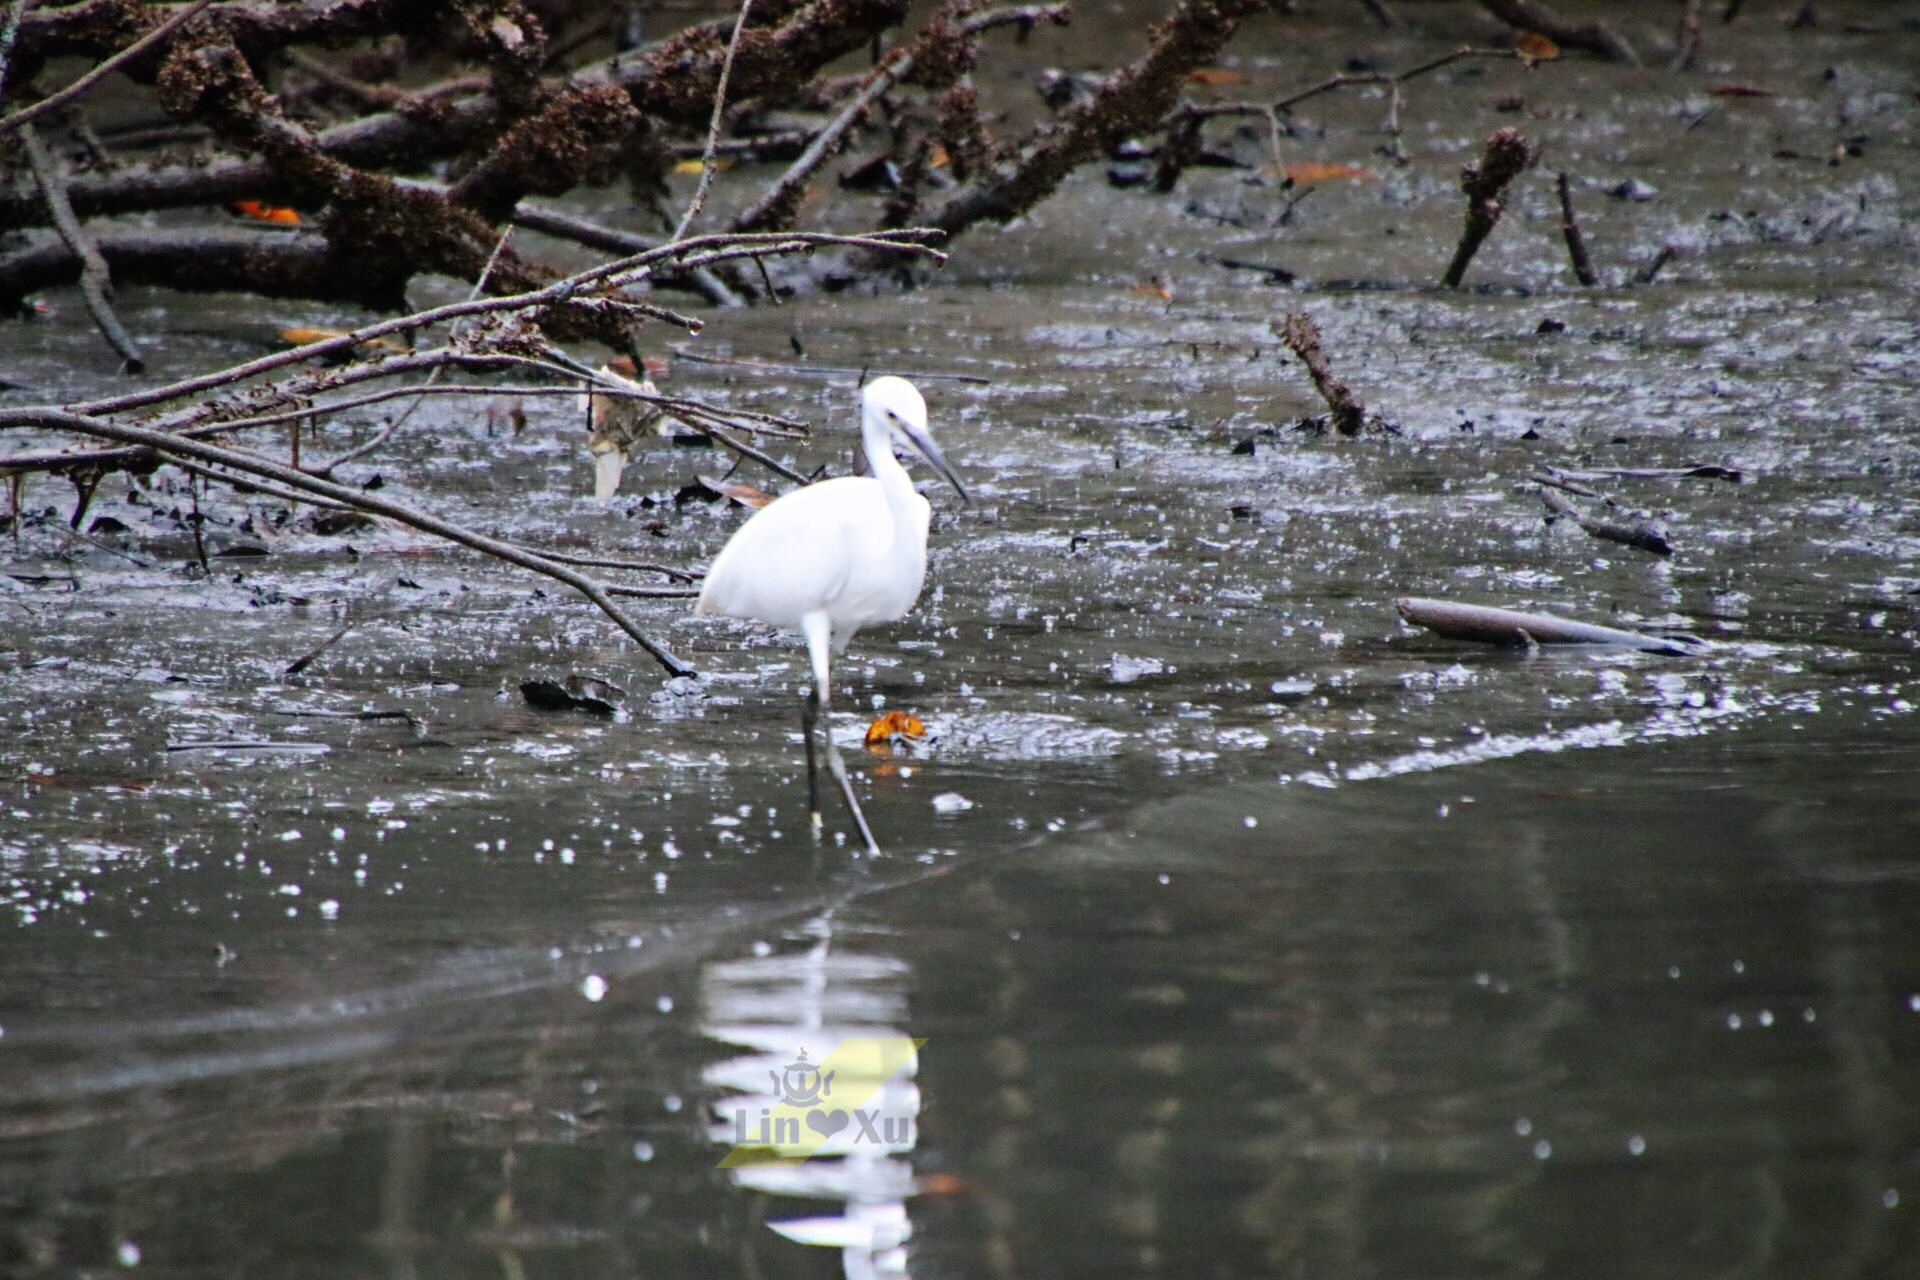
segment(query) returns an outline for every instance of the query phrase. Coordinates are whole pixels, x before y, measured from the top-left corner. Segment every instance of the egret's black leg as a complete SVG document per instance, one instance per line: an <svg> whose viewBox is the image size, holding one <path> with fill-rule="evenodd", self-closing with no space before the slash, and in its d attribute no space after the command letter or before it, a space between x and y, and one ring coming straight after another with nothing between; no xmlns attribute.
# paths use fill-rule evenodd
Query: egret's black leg
<svg viewBox="0 0 1920 1280"><path fill-rule="evenodd" d="M815 744L815 731L818 717L819 697L817 690L811 690L803 703L802 720L807 766L808 800L810 819L810 832L817 842L820 838L824 829L819 798Z"/></svg>

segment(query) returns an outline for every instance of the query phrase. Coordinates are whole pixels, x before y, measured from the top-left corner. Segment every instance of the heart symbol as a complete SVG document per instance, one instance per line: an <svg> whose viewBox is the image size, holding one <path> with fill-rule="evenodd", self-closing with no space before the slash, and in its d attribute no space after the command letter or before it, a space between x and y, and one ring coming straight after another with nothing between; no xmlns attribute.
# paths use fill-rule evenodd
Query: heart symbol
<svg viewBox="0 0 1920 1280"><path fill-rule="evenodd" d="M849 1119L846 1111L837 1109L829 1113L816 1109L807 1115L807 1125L824 1137L832 1135L848 1125Z"/></svg>

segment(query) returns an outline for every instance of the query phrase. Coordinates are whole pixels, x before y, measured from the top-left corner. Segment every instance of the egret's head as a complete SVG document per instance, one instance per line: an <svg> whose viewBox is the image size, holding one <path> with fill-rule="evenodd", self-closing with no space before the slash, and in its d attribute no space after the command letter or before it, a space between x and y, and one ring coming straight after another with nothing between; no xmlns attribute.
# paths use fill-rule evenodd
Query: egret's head
<svg viewBox="0 0 1920 1280"><path fill-rule="evenodd" d="M890 375L873 379L862 389L863 411L866 421L883 426L891 437L902 441L920 455L970 503L969 495L929 433L927 407L919 391L905 379Z"/></svg>

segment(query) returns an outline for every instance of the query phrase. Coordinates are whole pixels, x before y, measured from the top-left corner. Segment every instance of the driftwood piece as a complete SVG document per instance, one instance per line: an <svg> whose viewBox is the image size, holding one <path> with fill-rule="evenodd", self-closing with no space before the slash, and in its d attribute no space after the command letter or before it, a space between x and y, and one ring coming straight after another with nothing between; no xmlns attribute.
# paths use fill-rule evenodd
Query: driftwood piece
<svg viewBox="0 0 1920 1280"><path fill-rule="evenodd" d="M1468 198L1468 208L1461 239L1442 281L1448 288L1458 288L1471 261L1504 212L1501 202L1507 186L1537 158L1537 150L1515 130L1504 127L1490 136L1481 160L1463 168L1460 186Z"/></svg>
<svg viewBox="0 0 1920 1280"><path fill-rule="evenodd" d="M1646 652L1690 656L1706 651L1707 642L1686 634L1648 635L1543 615L1428 598L1399 598L1394 603L1404 620L1450 639L1524 648L1549 645L1607 645L1627 647Z"/></svg>
<svg viewBox="0 0 1920 1280"><path fill-rule="evenodd" d="M1543 488L1541 495L1544 503L1555 515L1573 519L1581 529L1594 538L1618 543L1664 557L1673 555L1673 548L1661 532L1649 524L1597 519L1582 512L1553 490Z"/></svg>
<svg viewBox="0 0 1920 1280"><path fill-rule="evenodd" d="M1736 469L1714 464L1702 464L1681 467L1653 468L1585 468L1574 470L1548 467L1549 474L1560 479L1576 481L1587 481L1611 478L1690 478L1722 480L1737 484L1743 482L1745 474Z"/></svg>

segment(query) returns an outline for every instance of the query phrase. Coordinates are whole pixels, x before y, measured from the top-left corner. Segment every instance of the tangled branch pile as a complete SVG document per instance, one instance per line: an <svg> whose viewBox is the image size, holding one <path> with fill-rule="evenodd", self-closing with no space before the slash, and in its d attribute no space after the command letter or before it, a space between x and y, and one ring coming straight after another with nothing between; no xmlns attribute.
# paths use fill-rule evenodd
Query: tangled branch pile
<svg viewBox="0 0 1920 1280"><path fill-rule="evenodd" d="M666 175L691 159L735 156L790 165L727 229L772 232L793 227L808 180L871 113L901 122L882 227L925 221L952 236L983 219L1010 219L1047 197L1069 170L1154 127L1176 103L1186 73L1214 57L1260 0L1184 0L1157 30L1149 53L1057 118L1016 136L992 138L971 81L986 33L1068 21L1066 3L975 11L975 0L954 0L867 69L835 75L833 66L907 20L906 0L748 0L737 29L734 17L692 25L663 40L626 47L622 10L564 0L331 0L301 5L245 0L178 5L92 0L29 9L20 21L7 78L11 100L43 98L40 81L56 59L123 59L117 69L145 87L167 122L102 137L79 116L42 112L41 126L64 120L70 172L36 176L17 163L0 189L0 230L52 225L62 202L81 220L199 207L217 215L166 229L115 225L88 244L50 235L0 255L0 307L82 277L92 254L114 281L186 289L239 290L400 310L410 278L431 271L511 295L551 283L560 273L498 241L512 221L621 253L647 248L650 240L523 205L526 198L621 182L668 227ZM696 290L721 305L752 299L770 286L758 272L658 274L652 286ZM556 336L621 342L624 318L571 309L542 321ZM882 259L861 254L782 286L836 285L881 268ZM297 225L230 221L224 209L293 209ZM0 162L32 124L0 119Z"/></svg>

